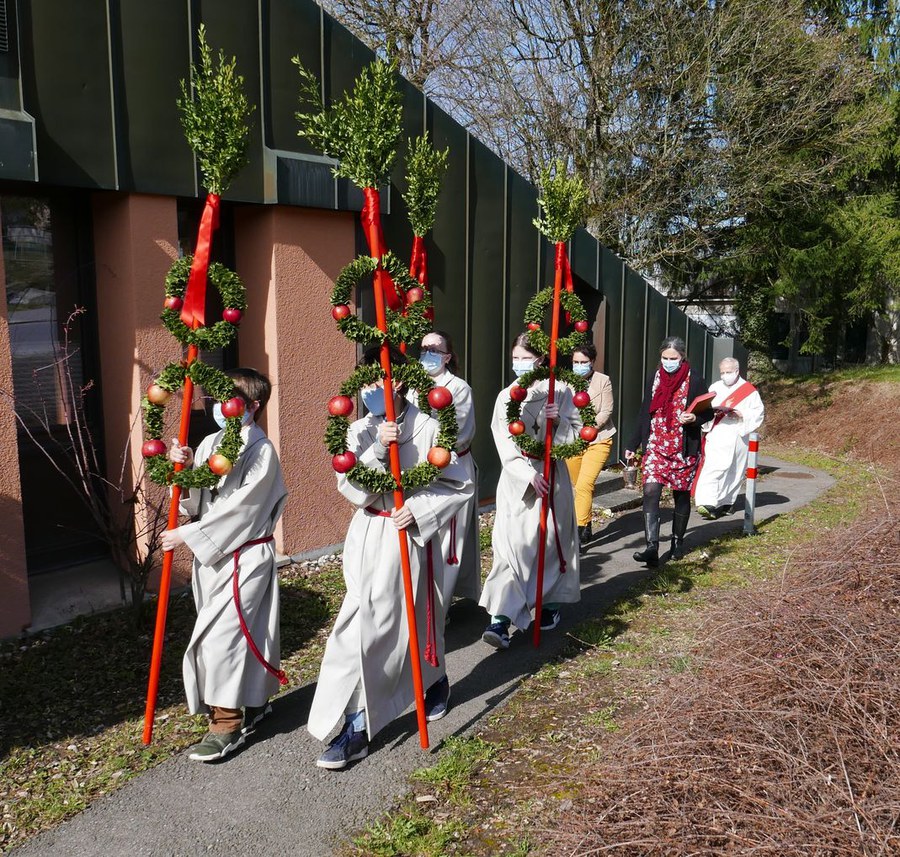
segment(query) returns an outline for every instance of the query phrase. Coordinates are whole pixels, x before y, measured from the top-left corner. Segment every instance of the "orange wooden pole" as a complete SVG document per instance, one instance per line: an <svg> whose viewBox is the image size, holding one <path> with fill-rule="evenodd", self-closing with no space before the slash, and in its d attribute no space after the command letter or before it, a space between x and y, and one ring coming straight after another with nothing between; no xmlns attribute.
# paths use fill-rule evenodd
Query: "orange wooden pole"
<svg viewBox="0 0 900 857"><path fill-rule="evenodd" d="M553 421L548 419L545 428L545 442L543 475L549 486L548 491L541 503L539 530L539 546L533 641L535 647L540 646L541 634L540 622L543 602L543 587L549 508L551 493L554 489L552 482L552 462L551 451L554 433ZM557 253L551 326L549 364L550 372L547 404L553 404L555 399L555 375L557 363L557 341L559 333L560 300L563 272L561 262L561 248L565 245L561 242L556 245Z"/></svg>
<svg viewBox="0 0 900 857"><path fill-rule="evenodd" d="M157 698L168 606L171 584L171 572L174 552L167 550L164 554L158 597L156 620L144 720L143 743L147 746L152 740L154 720ZM179 430L179 444L186 445L188 439L193 383L190 377L186 377L183 392L183 397ZM169 530L178 526L181 487L173 484L167 526ZM189 345L186 360L188 366L197 358L198 350L196 345ZM183 470L183 465L175 463L175 471ZM194 328L199 326L195 319Z"/></svg>

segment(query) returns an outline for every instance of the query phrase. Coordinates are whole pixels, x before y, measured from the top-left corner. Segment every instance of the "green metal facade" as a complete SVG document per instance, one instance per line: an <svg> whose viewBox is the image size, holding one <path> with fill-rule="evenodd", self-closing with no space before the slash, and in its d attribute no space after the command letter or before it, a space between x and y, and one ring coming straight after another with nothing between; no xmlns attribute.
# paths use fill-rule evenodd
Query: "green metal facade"
<svg viewBox="0 0 900 857"><path fill-rule="evenodd" d="M310 0L20 0L12 3L11 23L19 36L0 63L0 143L5 147L0 177L49 185L191 197L201 192L194 160L181 131L175 103L180 81L188 76L197 26L204 22L210 44L235 57L254 107L250 162L225 197L237 203L278 204L359 211L363 199L358 189L332 177L329 164L297 136L298 79L292 56L320 75L326 102L341 95L374 54ZM449 169L440 200L435 228L427 243L438 326L453 335L464 373L473 385L480 429L474 451L482 473L482 492L491 494L500 469L487 426L497 391L510 380L509 343L521 329L524 307L537 290L552 283L553 251L531 224L538 211L536 189L406 81L402 81L406 137L428 132L437 148L450 147ZM716 340L583 230L570 243L577 288L592 315L605 304L604 366L614 383L618 439L626 438L635 422L645 375L656 362L659 340L672 333L686 338L691 363L702 368L709 381L716 361L741 349L730 340ZM387 243L402 258L408 258L412 240L400 194L405 189L401 154L389 190L383 194ZM370 294L359 297L364 314L372 307ZM331 320L323 305L322 323Z"/></svg>

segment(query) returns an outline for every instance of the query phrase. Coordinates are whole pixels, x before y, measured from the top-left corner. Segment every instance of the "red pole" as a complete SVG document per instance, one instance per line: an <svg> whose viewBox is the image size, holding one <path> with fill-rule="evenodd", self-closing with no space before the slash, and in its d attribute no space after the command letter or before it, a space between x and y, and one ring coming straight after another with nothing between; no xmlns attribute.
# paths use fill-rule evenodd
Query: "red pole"
<svg viewBox="0 0 900 857"><path fill-rule="evenodd" d="M423 749L429 749L429 740L424 703L424 694L417 628L414 596L408 543L406 530L398 530L398 534L409 639L410 656L420 744ZM384 250L378 239L379 230L370 230L373 238L370 248L372 256L379 260L374 277L374 295L377 327L383 332L387 331L384 290L382 279L384 273L380 263ZM386 340L381 346L380 355L381 365L384 372L385 420L394 422L396 418L394 406L389 346ZM404 506L403 491L400 487L402 470L397 442L392 442L389 446L391 472L398 487L393 492L394 505L398 510ZM377 217L377 206L374 210Z"/></svg>
<svg viewBox="0 0 900 857"><path fill-rule="evenodd" d="M552 483L552 460L551 453L554 431L553 420L547 419L545 429L545 442L543 475L549 486L547 494L542 499L540 514L538 563L533 640L535 648L540 645L541 633L540 623L543 600L543 586L550 497L554 487ZM555 374L557 363L557 341L559 332L560 299L565 253L565 242L557 242L556 247L556 264L550 342L549 365L550 372L547 404L553 404L555 399Z"/></svg>
<svg viewBox="0 0 900 857"><path fill-rule="evenodd" d="M164 555L158 597L158 603L144 720L143 742L146 746L152 741L154 717L155 713L171 581L171 571L173 559L173 551L166 551ZM193 387L191 378L186 376L183 391L183 397L179 433L179 444L187 445ZM167 526L169 530L178 526L181 487L173 484ZM189 345L186 362L188 366L197 358L198 348L194 345ZM177 462L174 467L176 472L183 469L183 465ZM195 320L193 326L195 330L200 324Z"/></svg>

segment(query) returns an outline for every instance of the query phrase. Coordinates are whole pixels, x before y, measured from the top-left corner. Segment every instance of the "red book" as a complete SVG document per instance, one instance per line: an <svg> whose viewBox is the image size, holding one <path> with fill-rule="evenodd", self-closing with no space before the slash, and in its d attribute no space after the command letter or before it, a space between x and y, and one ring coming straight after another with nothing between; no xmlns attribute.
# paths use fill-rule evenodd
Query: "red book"
<svg viewBox="0 0 900 857"><path fill-rule="evenodd" d="M691 402L685 410L686 413L699 414L710 408L712 402L715 398L716 394L712 392L708 392L697 397Z"/></svg>

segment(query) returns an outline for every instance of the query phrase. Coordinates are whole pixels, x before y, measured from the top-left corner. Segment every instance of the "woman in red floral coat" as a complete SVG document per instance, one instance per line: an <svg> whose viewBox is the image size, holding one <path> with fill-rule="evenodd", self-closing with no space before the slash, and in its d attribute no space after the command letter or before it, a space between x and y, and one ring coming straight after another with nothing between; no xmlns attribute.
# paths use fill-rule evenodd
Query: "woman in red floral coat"
<svg viewBox="0 0 900 857"><path fill-rule="evenodd" d="M643 449L643 509L646 549L634 553L634 560L655 567L659 558L660 500L663 486L668 485L672 490L675 503L672 528L671 558L676 559L684 556L683 541L690 514L690 492L700 454L701 424L713 417L711 408L698 415L687 411L688 405L709 389L701 373L691 368L686 358L686 345L679 337L666 337L660 347L660 364L648 378L637 427L625 452L626 462L633 458L637 448Z"/></svg>

